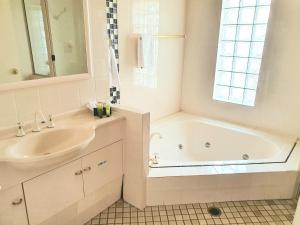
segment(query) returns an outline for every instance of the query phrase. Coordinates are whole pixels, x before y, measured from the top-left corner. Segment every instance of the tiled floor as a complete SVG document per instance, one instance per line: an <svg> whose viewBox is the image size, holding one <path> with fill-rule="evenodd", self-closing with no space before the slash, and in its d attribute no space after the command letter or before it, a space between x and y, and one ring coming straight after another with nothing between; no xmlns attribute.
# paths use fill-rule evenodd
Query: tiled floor
<svg viewBox="0 0 300 225"><path fill-rule="evenodd" d="M173 205L148 207L143 210L139 210L125 202L121 200L104 211L84 225L121 225L119 224L128 225L199 225L232 224L261 225L285 225L292 224L292 222L297 202L296 200L275 200L253 201L228 202L201 204ZM212 206L219 207L222 211L221 217L213 217L207 213L207 209Z"/></svg>

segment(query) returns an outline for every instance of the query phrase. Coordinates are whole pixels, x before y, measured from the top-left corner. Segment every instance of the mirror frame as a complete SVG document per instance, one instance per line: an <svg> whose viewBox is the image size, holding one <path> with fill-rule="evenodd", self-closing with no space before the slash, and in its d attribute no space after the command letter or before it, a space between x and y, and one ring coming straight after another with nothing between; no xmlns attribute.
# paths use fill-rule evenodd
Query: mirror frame
<svg viewBox="0 0 300 225"><path fill-rule="evenodd" d="M0 92L5 91L20 89L50 85L71 81L75 81L86 80L92 78L93 72L93 68L91 58L92 60L91 41L91 32L90 21L89 4L89 0L82 0L83 2L83 9L85 33L86 53L87 67L88 71L87 73L79 74L75 74L67 75L59 77L51 77L33 80L27 80L0 84Z"/></svg>

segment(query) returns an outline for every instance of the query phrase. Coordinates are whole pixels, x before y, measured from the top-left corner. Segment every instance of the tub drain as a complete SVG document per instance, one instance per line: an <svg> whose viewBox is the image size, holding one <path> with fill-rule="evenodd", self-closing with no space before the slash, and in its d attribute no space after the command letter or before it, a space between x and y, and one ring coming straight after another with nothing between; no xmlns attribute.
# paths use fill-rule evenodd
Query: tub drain
<svg viewBox="0 0 300 225"><path fill-rule="evenodd" d="M244 159L242 160L248 160L250 158L248 154L243 154L242 158Z"/></svg>
<svg viewBox="0 0 300 225"><path fill-rule="evenodd" d="M222 214L222 213L221 209L220 209L216 207L210 207L209 209L208 207L208 212L211 216L218 217Z"/></svg>
<svg viewBox="0 0 300 225"><path fill-rule="evenodd" d="M205 145L206 148L210 148L211 147L211 143L210 142L206 142Z"/></svg>

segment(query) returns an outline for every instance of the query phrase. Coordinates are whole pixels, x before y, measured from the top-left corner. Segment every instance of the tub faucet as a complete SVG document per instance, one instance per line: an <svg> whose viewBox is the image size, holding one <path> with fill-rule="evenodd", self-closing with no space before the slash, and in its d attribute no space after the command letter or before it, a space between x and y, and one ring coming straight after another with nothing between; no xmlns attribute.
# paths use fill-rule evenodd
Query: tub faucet
<svg viewBox="0 0 300 225"><path fill-rule="evenodd" d="M149 166L151 166L159 164L158 159L159 159L158 154L159 153L153 153L153 158L152 156L149 160Z"/></svg>
<svg viewBox="0 0 300 225"><path fill-rule="evenodd" d="M153 138L156 136L158 136L160 140L161 139L163 138L161 134L162 133L156 132L155 132L151 134L150 137L150 142L152 139Z"/></svg>

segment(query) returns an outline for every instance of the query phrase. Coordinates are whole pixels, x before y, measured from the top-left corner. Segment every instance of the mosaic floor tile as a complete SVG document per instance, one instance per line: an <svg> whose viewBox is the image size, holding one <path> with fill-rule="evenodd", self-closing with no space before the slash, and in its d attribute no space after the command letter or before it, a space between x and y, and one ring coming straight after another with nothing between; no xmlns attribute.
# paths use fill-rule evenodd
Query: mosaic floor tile
<svg viewBox="0 0 300 225"><path fill-rule="evenodd" d="M84 225L224 225L291 225L293 220L294 215L298 200L292 199L287 200L272 200L250 201L224 202L187 204L175 205L157 206L147 207L143 210L139 210L122 200L120 200L113 205L102 212ZM222 212L220 216L211 216L208 212L209 207L218 207Z"/></svg>

